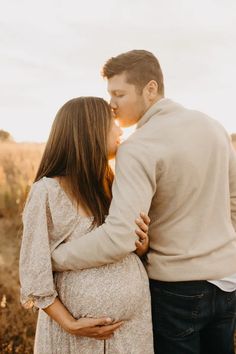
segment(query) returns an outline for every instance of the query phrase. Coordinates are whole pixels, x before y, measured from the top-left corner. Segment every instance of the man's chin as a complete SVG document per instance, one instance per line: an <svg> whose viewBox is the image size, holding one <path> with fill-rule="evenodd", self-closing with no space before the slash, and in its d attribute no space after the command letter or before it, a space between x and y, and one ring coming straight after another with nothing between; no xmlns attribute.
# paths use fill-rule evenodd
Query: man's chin
<svg viewBox="0 0 236 354"><path fill-rule="evenodd" d="M125 119L119 118L118 117L118 121L121 128L127 128L132 126L136 123L133 123L133 122L129 120L124 118Z"/></svg>

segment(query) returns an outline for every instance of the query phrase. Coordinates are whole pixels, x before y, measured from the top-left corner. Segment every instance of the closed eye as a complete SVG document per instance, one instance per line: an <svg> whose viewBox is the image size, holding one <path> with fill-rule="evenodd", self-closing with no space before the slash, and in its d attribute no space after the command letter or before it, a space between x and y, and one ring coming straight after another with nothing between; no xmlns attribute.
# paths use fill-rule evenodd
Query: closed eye
<svg viewBox="0 0 236 354"><path fill-rule="evenodd" d="M110 92L110 96L113 97L123 97L125 94L125 92L118 90L114 90Z"/></svg>

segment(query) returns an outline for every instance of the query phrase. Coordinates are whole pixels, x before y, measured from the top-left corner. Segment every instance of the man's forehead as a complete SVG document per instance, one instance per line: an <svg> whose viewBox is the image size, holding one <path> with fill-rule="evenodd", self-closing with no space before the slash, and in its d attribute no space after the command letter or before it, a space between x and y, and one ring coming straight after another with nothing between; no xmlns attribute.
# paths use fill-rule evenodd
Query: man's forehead
<svg viewBox="0 0 236 354"><path fill-rule="evenodd" d="M119 74L121 75L116 75L112 77L107 80L107 88L109 92L116 91L122 91L131 88L129 87L134 85L129 84L126 79L126 75L124 74Z"/></svg>

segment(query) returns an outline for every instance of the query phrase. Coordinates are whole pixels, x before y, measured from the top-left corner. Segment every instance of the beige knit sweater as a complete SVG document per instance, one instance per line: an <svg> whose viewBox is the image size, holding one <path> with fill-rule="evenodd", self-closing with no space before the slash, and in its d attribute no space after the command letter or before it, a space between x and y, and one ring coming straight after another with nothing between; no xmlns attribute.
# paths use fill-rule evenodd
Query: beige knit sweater
<svg viewBox="0 0 236 354"><path fill-rule="evenodd" d="M147 269L150 278L167 281L220 279L236 272L236 154L232 147L229 136L218 122L197 111L190 110L168 99L164 99L152 106L140 120L136 132L120 146L116 162L116 173L113 189L113 198L108 216L105 223L94 231L75 241L61 245L53 253L54 268L60 270L89 268L114 262L135 250L135 226L134 221L141 211L149 212L151 222L149 234L150 238L150 248Z"/></svg>

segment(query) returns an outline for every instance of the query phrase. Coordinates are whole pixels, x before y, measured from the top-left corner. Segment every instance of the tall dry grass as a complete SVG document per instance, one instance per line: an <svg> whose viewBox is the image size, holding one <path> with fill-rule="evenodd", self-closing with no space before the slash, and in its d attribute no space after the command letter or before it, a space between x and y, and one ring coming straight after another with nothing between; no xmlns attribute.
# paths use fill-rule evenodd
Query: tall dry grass
<svg viewBox="0 0 236 354"><path fill-rule="evenodd" d="M21 214L29 189L34 179L44 148L44 144L26 143L0 142L0 236L1 240L0 257L0 264L1 268L0 277L0 315L1 319L0 334L0 353L10 353L29 354L33 352L33 343L36 319L36 314L32 312L26 312L21 306L19 300L19 286L18 271L19 251L21 239L22 227L20 214Z"/></svg>
<svg viewBox="0 0 236 354"><path fill-rule="evenodd" d="M20 143L2 142L0 145L0 217L12 217L17 216L22 209L28 192L33 180L41 158L45 144L27 143Z"/></svg>

